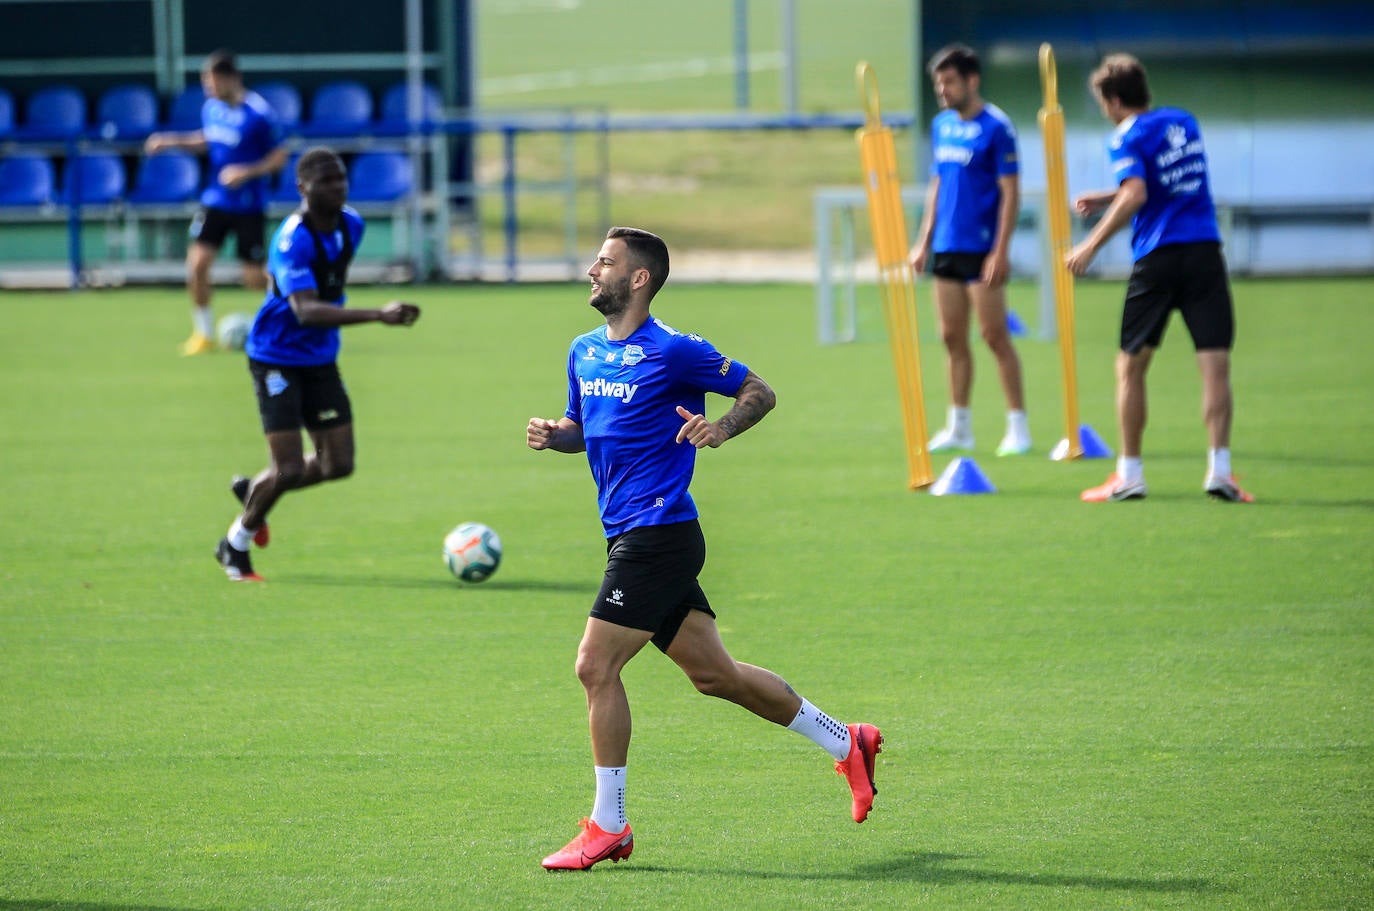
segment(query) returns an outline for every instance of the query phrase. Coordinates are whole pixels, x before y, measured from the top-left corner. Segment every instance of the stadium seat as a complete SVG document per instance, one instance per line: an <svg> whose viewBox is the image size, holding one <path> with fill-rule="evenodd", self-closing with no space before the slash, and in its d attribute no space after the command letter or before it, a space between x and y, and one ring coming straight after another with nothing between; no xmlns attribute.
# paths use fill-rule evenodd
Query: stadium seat
<svg viewBox="0 0 1374 911"><path fill-rule="evenodd" d="M55 182L53 165L47 157L39 155L19 154L0 159L0 206L42 206L52 202Z"/></svg>
<svg viewBox="0 0 1374 911"><path fill-rule="evenodd" d="M133 188L129 195L129 202L142 205L173 204L194 200L198 194L200 182L200 166L197 157L184 152L168 151L147 157L142 163Z"/></svg>
<svg viewBox="0 0 1374 911"><path fill-rule="evenodd" d="M52 134L68 134L83 131L87 122L87 102L80 90L70 86L58 85L39 89L29 97L24 125L26 129L34 132Z"/></svg>
<svg viewBox="0 0 1374 911"><path fill-rule="evenodd" d="M273 179L269 198L273 202L296 204L301 200L296 184L296 166L302 153L296 152L291 154L286 165Z"/></svg>
<svg viewBox="0 0 1374 911"><path fill-rule="evenodd" d="M350 132L369 125L373 115L373 99L367 88L360 83L352 81L338 81L321 86L312 98L310 112L310 121L313 126L319 127L336 128Z"/></svg>
<svg viewBox="0 0 1374 911"><path fill-rule="evenodd" d="M380 117L382 124L403 125L408 122L407 111L407 93L408 87L405 82L389 87L383 95ZM441 94L436 86L426 83L422 88L423 104L421 122L432 123L441 118L443 105Z"/></svg>
<svg viewBox="0 0 1374 911"><path fill-rule="evenodd" d="M205 101L205 96L201 87L197 85L185 88L175 95L169 106L168 115L163 127L168 129L182 131L192 131L201 128L201 110Z"/></svg>
<svg viewBox="0 0 1374 911"><path fill-rule="evenodd" d="M15 126L14 103L13 97L8 90L0 88L0 138L6 137L13 132Z"/></svg>
<svg viewBox="0 0 1374 911"><path fill-rule="evenodd" d="M158 100L152 89L142 85L123 85L110 88L101 95L97 103L96 123L105 138L125 138L145 136L154 130L158 121Z"/></svg>
<svg viewBox="0 0 1374 911"><path fill-rule="evenodd" d="M263 97L272 108L280 125L286 128L292 128L300 123L302 111L302 99L297 89L288 82L269 82L253 86L253 90Z"/></svg>
<svg viewBox="0 0 1374 911"><path fill-rule="evenodd" d="M112 204L122 198L127 184L122 160L117 156L109 154L80 155L66 164L62 201L67 203L78 202L84 205Z"/></svg>
<svg viewBox="0 0 1374 911"><path fill-rule="evenodd" d="M349 169L349 200L357 202L390 202L398 200L411 192L414 183L412 166L408 157L400 152L380 151L360 154Z"/></svg>

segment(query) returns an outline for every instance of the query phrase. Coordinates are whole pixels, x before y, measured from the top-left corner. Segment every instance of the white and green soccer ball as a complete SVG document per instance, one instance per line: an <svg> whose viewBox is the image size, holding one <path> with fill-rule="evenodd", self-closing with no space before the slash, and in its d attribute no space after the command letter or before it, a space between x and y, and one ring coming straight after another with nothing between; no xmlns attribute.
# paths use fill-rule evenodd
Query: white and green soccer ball
<svg viewBox="0 0 1374 911"><path fill-rule="evenodd" d="M220 347L226 350L243 350L252 323L252 318L247 314L236 312L227 314L219 319L216 325L216 339Z"/></svg>
<svg viewBox="0 0 1374 911"><path fill-rule="evenodd" d="M499 537L489 526L476 522L465 522L454 529L445 536L443 545L444 561L455 577L464 582L475 583L484 581L496 571L502 558L502 545Z"/></svg>

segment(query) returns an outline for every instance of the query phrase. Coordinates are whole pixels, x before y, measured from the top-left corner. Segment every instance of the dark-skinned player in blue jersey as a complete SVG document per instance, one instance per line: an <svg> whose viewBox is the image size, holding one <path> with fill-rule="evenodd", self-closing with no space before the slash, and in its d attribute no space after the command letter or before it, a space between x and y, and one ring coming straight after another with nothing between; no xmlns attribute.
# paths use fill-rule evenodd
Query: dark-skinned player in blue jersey
<svg viewBox="0 0 1374 911"><path fill-rule="evenodd" d="M302 154L295 171L303 206L284 220L272 238L268 261L269 291L253 322L245 346L271 462L254 478L235 477L231 488L244 507L216 548L216 558L231 581L262 581L251 565L250 544L268 544L267 514L285 492L349 476L354 468L354 440L351 404L337 366L341 326L371 322L410 327L421 314L416 305L395 300L378 309L347 308L345 288L348 267L364 233L364 221L356 211L346 206L348 183L343 161L331 149L316 147ZM310 452L304 449L302 429L311 437Z"/></svg>

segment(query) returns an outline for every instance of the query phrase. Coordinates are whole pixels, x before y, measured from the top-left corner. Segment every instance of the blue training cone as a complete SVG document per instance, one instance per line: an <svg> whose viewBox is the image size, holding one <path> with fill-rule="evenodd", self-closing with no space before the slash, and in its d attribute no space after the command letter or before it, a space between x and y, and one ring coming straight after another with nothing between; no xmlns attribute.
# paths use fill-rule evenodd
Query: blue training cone
<svg viewBox="0 0 1374 911"><path fill-rule="evenodd" d="M1013 310L1007 309L1007 327L1009 334L1013 337L1018 338L1027 336L1029 332L1028 328L1018 315Z"/></svg>
<svg viewBox="0 0 1374 911"><path fill-rule="evenodd" d="M1082 459L1101 459L1113 457L1113 452L1101 437L1090 425L1082 424L1079 428L1079 441L1082 452ZM1068 459L1068 439L1061 439L1051 452L1050 459L1056 461L1062 461Z"/></svg>
<svg viewBox="0 0 1374 911"><path fill-rule="evenodd" d="M940 496L951 494L974 494L995 493L996 489L987 477L971 458L961 456L950 463L930 490L931 495Z"/></svg>
<svg viewBox="0 0 1374 911"><path fill-rule="evenodd" d="M1082 424L1079 429L1080 435L1080 441L1083 451L1083 458L1097 459L1112 458L1114 454L1112 450L1090 425Z"/></svg>

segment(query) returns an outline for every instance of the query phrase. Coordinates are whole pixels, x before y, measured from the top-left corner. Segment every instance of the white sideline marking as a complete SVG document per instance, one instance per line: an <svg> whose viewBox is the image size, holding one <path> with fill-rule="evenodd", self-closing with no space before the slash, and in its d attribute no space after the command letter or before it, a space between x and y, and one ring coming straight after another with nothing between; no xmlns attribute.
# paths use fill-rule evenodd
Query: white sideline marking
<svg viewBox="0 0 1374 911"><path fill-rule="evenodd" d="M483 4L479 15L486 16L497 15L526 14L532 12L549 12L572 11L579 9L582 5L581 0L503 0L498 4Z"/></svg>
<svg viewBox="0 0 1374 911"><path fill-rule="evenodd" d="M610 85L630 81L662 81L734 73L736 64L735 56L689 58L684 60L586 69L569 69L502 77L492 77L481 80L479 94L485 97L527 93L547 90ZM782 69L785 56L780 52L750 54L748 68L752 72Z"/></svg>

